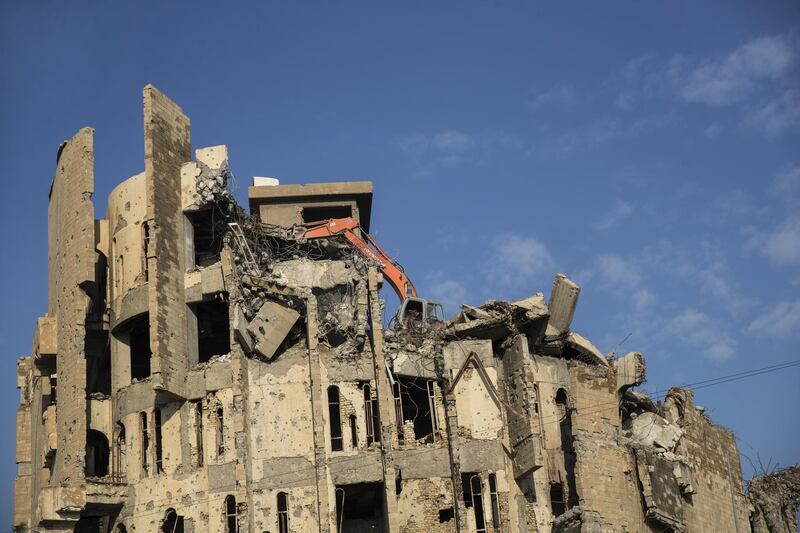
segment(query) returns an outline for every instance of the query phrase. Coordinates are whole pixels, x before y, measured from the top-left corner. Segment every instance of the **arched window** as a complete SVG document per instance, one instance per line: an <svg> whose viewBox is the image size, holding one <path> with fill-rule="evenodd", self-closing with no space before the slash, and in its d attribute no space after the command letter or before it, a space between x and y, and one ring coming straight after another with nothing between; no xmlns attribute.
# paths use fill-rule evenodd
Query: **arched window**
<svg viewBox="0 0 800 533"><path fill-rule="evenodd" d="M329 386L328 391L329 410L331 449L333 451L343 451L343 442L341 422L340 399L340 394L338 386Z"/></svg>
<svg viewBox="0 0 800 533"><path fill-rule="evenodd" d="M127 459L126 455L127 453L126 434L125 425L121 422L117 422L117 437L116 472L117 476L125 476L126 472Z"/></svg>
<svg viewBox="0 0 800 533"><path fill-rule="evenodd" d="M279 492L277 495L277 504L278 526L278 533L289 533L289 522L288 499L287 493L283 492Z"/></svg>
<svg viewBox="0 0 800 533"><path fill-rule="evenodd" d="M562 419L565 417L568 411L568 396L566 390L560 387L556 393L555 400L558 416Z"/></svg>
<svg viewBox="0 0 800 533"><path fill-rule="evenodd" d="M499 499L497 489L496 474L491 473L488 475L489 491L490 491L491 507L492 525L495 532L500 532L500 514Z"/></svg>
<svg viewBox="0 0 800 533"><path fill-rule="evenodd" d="M351 444L353 449L356 449L358 447L357 424L357 420L355 414L351 414L349 417L349 424L351 435Z"/></svg>
<svg viewBox="0 0 800 533"><path fill-rule="evenodd" d="M165 518L161 528L162 533L184 533L184 520L183 516L177 514L174 509L170 508L165 514Z"/></svg>
<svg viewBox="0 0 800 533"><path fill-rule="evenodd" d="M108 475L109 471L109 460L110 452L108 439L102 432L95 430L87 430L86 444L85 469L86 476L93 477L103 477Z"/></svg>
<svg viewBox="0 0 800 533"><path fill-rule="evenodd" d="M236 499L232 494L225 497L225 508L227 528L227 533L238 533L238 521Z"/></svg>
<svg viewBox="0 0 800 533"><path fill-rule="evenodd" d="M380 428L379 413L377 403L377 399L373 399L371 395L371 385L364 383L363 388L366 432L367 446L371 445L375 442L380 442Z"/></svg>

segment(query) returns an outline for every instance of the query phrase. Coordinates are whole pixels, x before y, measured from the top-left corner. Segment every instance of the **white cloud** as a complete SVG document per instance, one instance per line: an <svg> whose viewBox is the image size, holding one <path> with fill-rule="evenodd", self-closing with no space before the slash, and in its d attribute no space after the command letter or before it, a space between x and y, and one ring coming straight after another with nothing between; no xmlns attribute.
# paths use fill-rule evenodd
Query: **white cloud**
<svg viewBox="0 0 800 533"><path fill-rule="evenodd" d="M754 319L747 328L747 332L751 334L763 337L775 337L786 338L800 335L800 300L788 301L779 303L771 310Z"/></svg>
<svg viewBox="0 0 800 533"><path fill-rule="evenodd" d="M753 201L753 195L746 192L740 189L736 189L722 194L713 201L713 211L709 213L714 217L712 221L722 223L730 221L732 219L748 219L765 215L769 211L766 207L758 205Z"/></svg>
<svg viewBox="0 0 800 533"><path fill-rule="evenodd" d="M557 107L563 109L571 109L574 105L576 101L576 92L573 84L565 84L561 83L554 86L544 92L531 97L527 104L530 110L535 111L544 108L548 108Z"/></svg>
<svg viewBox="0 0 800 533"><path fill-rule="evenodd" d="M428 284L428 289L427 293L431 299L443 305L448 316L452 315L459 311L462 303L466 303L467 291L465 287L458 281L451 279L443 279L438 275L434 275L434 281Z"/></svg>
<svg viewBox="0 0 800 533"><path fill-rule="evenodd" d="M516 136L504 133L487 133L479 135L474 135L459 130L450 129L432 133L411 133L395 140L395 147L409 157L421 175L429 175L439 170L456 168L468 163L474 164L479 163L490 155L494 150L520 150L523 144Z"/></svg>
<svg viewBox="0 0 800 533"><path fill-rule="evenodd" d="M763 247L764 253L775 263L781 265L800 265L800 215L792 215L771 233L767 235Z"/></svg>
<svg viewBox="0 0 800 533"><path fill-rule="evenodd" d="M432 170L429 165L451 168L460 164L468 155L471 150L475 147L476 141L473 136L457 130L447 130L431 134L413 133L405 136L397 141L397 145L401 151L412 157L416 161L424 165L426 171Z"/></svg>
<svg viewBox="0 0 800 533"><path fill-rule="evenodd" d="M646 248L642 254L644 261L650 266L678 280L695 285L701 293L711 297L724 307L730 313L737 314L744 310L751 302L732 286L726 258L715 245L704 243L700 253L695 252L691 253L686 249L663 240L657 244Z"/></svg>
<svg viewBox="0 0 800 533"><path fill-rule="evenodd" d="M652 305L655 300L655 295L649 290L645 288L640 288L632 295L632 299L634 306L637 311L641 311L647 308Z"/></svg>
<svg viewBox="0 0 800 533"><path fill-rule="evenodd" d="M636 262L616 254L605 254L597 257L589 268L579 273L577 277L582 284L592 283L604 291L630 299L632 305L637 311L641 311L653 304L656 299L654 293L643 285L643 277Z"/></svg>
<svg viewBox="0 0 800 533"><path fill-rule="evenodd" d="M523 293L529 292L540 285L544 277L551 275L554 267L554 259L545 245L535 238L513 234L508 234L496 238L490 247L491 255L486 262L486 270L492 282L504 288L512 288Z"/></svg>
<svg viewBox="0 0 800 533"><path fill-rule="evenodd" d="M791 200L800 199L800 166L795 166L780 173L775 180L774 190L782 200Z"/></svg>
<svg viewBox="0 0 800 533"><path fill-rule="evenodd" d="M706 314L695 309L688 309L669 320L665 328L665 333L686 341L690 346L698 348L703 355L713 360L722 361L729 359L735 355L737 342L732 337L722 330L716 322Z"/></svg>
<svg viewBox="0 0 800 533"><path fill-rule="evenodd" d="M705 104L711 106L722 106L742 101L748 97L760 82L778 79L786 73L794 61L794 52L788 35L780 35L756 38L746 43L720 60L707 61L690 72L682 79L678 80L680 97L686 101Z"/></svg>
<svg viewBox="0 0 800 533"><path fill-rule="evenodd" d="M632 206L628 203L621 200L617 200L614 206L594 225L595 229L602 231L607 230L615 226L620 221L630 215L633 211Z"/></svg>
<svg viewBox="0 0 800 533"><path fill-rule="evenodd" d="M593 148L607 144L612 141L623 140L629 141L638 139L651 132L662 129L676 121L673 113L657 113L643 116L635 120L624 120L617 118L604 118L583 125L559 136L555 140L557 148L564 152L570 152L578 149Z"/></svg>
<svg viewBox="0 0 800 533"><path fill-rule="evenodd" d="M793 90L788 90L779 96L751 109L747 114L744 121L745 125L760 130L767 136L772 138L776 137L790 129L800 125L800 92Z"/></svg>

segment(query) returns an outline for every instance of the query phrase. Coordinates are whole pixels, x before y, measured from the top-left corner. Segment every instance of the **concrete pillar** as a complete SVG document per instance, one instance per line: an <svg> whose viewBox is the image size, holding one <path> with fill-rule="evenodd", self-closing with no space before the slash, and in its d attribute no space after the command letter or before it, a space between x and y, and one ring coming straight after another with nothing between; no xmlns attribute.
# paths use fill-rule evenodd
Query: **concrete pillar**
<svg viewBox="0 0 800 533"><path fill-rule="evenodd" d="M381 425L381 451L384 479L386 522L386 530L390 533L399 532L397 501L395 489L396 472L392 455L393 444L396 440L394 428L396 427L393 392L387 376L384 350L382 325L380 321L381 314L378 293L378 275L375 268L370 268L368 275L369 297L369 306L371 326L371 338L374 357L373 362Z"/></svg>

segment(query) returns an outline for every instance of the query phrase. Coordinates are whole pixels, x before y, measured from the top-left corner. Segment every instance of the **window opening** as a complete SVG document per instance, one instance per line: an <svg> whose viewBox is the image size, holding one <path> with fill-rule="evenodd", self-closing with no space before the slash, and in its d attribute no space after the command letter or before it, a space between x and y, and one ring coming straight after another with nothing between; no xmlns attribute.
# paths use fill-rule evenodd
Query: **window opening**
<svg viewBox="0 0 800 533"><path fill-rule="evenodd" d="M396 404L398 400L398 393L400 406L398 422L398 426L402 428L405 423L410 420L413 424L415 440L430 443L435 442L435 434L438 427L438 421L436 413L436 383L431 380L398 376L395 381L396 389Z"/></svg>
<svg viewBox="0 0 800 533"><path fill-rule="evenodd" d="M341 423L340 396L339 388L336 386L329 386L328 391L329 412L331 448L332 451L343 451L343 440Z"/></svg>
<svg viewBox="0 0 800 533"><path fill-rule="evenodd" d="M360 533L366 531L384 531L384 508L383 504L384 488L383 483L362 483L358 484L336 486L336 504L338 533Z"/></svg>
<svg viewBox="0 0 800 533"><path fill-rule="evenodd" d="M368 383L363 385L364 402L366 429L367 446L371 446L373 442L380 442L380 425L378 417L377 401L372 399L371 394L371 388Z"/></svg>
<svg viewBox="0 0 800 533"><path fill-rule="evenodd" d="M140 425L142 441L141 454L141 463L143 475L147 477L149 470L149 435L148 431L147 414L144 412L140 412Z"/></svg>
<svg viewBox="0 0 800 533"><path fill-rule="evenodd" d="M404 445L404 421L402 399L401 391L399 382L395 380L393 387L397 426L398 440L399 445Z"/></svg>
<svg viewBox="0 0 800 533"><path fill-rule="evenodd" d="M492 523L493 529L495 533L499 533L501 531L500 520L500 515L499 498L497 490L496 474L492 473L488 475L488 479L491 503Z"/></svg>
<svg viewBox="0 0 800 533"><path fill-rule="evenodd" d="M190 213L186 215L191 224L194 238L193 246L194 250L194 258L195 266L200 267L206 267L212 265L220 260L220 254L222 247L222 236L227 229L225 219L213 208Z"/></svg>
<svg viewBox="0 0 800 533"><path fill-rule="evenodd" d="M126 455L127 451L126 438L126 432L124 424L118 421L117 425L118 429L117 438L117 464L116 473L120 476L125 476L127 460Z"/></svg>
<svg viewBox="0 0 800 533"><path fill-rule="evenodd" d="M550 489L550 495L552 512L554 517L557 517L563 514L566 510L562 485L559 483L552 483Z"/></svg>
<svg viewBox="0 0 800 533"><path fill-rule="evenodd" d="M148 260L151 240L150 235L150 229L149 224L146 220L142 225L143 234L143 245L142 268L142 273L143 271L145 282L149 281L149 275Z"/></svg>
<svg viewBox="0 0 800 533"><path fill-rule="evenodd" d="M351 206L345 205L334 205L332 206L304 207L302 213L303 222L308 223L340 218L352 217L352 210Z"/></svg>
<svg viewBox="0 0 800 533"><path fill-rule="evenodd" d="M486 527L484 511L484 506L482 488L482 482L480 476L476 473L462 473L462 481L463 499L466 508L472 507L474 510L476 533L486 533Z"/></svg>
<svg viewBox="0 0 800 533"><path fill-rule="evenodd" d="M571 416L571 412L568 395L565 389L561 388L556 393L555 401L559 418L559 428L561 440L561 448L564 454L564 461L567 481L566 492L566 508L570 508L578 504L578 498L575 477L575 467L577 458L574 448L574 441L572 431Z"/></svg>
<svg viewBox="0 0 800 533"><path fill-rule="evenodd" d="M227 533L238 533L238 521L236 499L232 494L225 497L225 506L227 529Z"/></svg>
<svg viewBox="0 0 800 533"><path fill-rule="evenodd" d="M195 402L195 438L197 446L197 466L203 466L204 458L203 435L203 413L202 400Z"/></svg>
<svg viewBox="0 0 800 533"><path fill-rule="evenodd" d="M197 350L199 362L206 362L215 355L225 355L231 351L230 338L229 303L220 299L192 305L197 321Z"/></svg>
<svg viewBox="0 0 800 533"><path fill-rule="evenodd" d="M131 374L132 379L140 380L151 376L151 357L149 313L146 313L131 320L128 331L129 333L129 339Z"/></svg>
<svg viewBox="0 0 800 533"><path fill-rule="evenodd" d="M184 533L184 517L176 513L174 509L169 509L166 513L164 521L161 529L162 533Z"/></svg>
<svg viewBox="0 0 800 533"><path fill-rule="evenodd" d="M156 456L155 461L155 473L158 474L163 473L163 459L162 436L162 423L161 410L157 408L154 412L155 449Z"/></svg>
<svg viewBox="0 0 800 533"><path fill-rule="evenodd" d="M56 405L57 397L57 374L53 374L49 376L50 390L50 398L49 405Z"/></svg>
<svg viewBox="0 0 800 533"><path fill-rule="evenodd" d="M278 533L289 533L289 523L288 500L288 495L284 492L279 492L277 495L278 526Z"/></svg>
<svg viewBox="0 0 800 533"><path fill-rule="evenodd" d="M351 444L353 449L356 449L358 446L357 423L356 415L352 414L349 417L349 424L351 436Z"/></svg>
<svg viewBox="0 0 800 533"><path fill-rule="evenodd" d="M216 408L216 437L217 453L218 457L223 456L225 451L224 436L224 414L222 406Z"/></svg>
<svg viewBox="0 0 800 533"><path fill-rule="evenodd" d="M103 477L108 475L109 459L110 454L108 438L102 432L91 429L87 431L87 439L85 461L85 472L87 477Z"/></svg>

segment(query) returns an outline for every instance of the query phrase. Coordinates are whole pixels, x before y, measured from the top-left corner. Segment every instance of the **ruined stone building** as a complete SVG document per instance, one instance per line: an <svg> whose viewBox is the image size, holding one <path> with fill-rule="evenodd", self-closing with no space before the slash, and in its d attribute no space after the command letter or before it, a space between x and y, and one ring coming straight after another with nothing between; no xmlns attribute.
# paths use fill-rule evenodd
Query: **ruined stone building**
<svg viewBox="0 0 800 533"><path fill-rule="evenodd" d="M121 182L109 195L107 212L98 219L93 207L93 129L85 128L60 146L49 198L48 311L36 321L30 355L19 360L14 528L18 531L165 532L169 533L406 532L750 532L752 505L744 490L735 438L695 407L690 390L674 388L659 403L633 388L645 380L645 361L639 352L609 358L570 327L581 289L567 277L557 275L547 299L540 293L517 302L491 301L479 307L466 306L447 322L436 305L386 322L379 293L387 266L340 235L309 239L307 227L331 219L353 219L355 236L365 240L370 228L372 185L366 181L284 186L261 177L248 190L249 214L230 196L227 147L191 149L189 120L175 103L149 85L144 90L144 171Z"/></svg>

